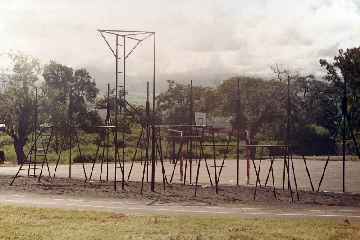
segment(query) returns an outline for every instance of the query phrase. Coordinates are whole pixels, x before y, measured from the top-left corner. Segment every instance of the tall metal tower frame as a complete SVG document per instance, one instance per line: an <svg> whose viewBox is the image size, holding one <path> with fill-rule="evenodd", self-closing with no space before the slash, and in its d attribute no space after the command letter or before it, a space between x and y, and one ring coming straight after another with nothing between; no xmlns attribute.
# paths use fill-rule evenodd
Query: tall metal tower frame
<svg viewBox="0 0 360 240"><path fill-rule="evenodd" d="M126 60L136 49L142 42L151 37L153 38L153 100L153 107L152 111L155 116L155 100L156 78L156 58L155 32L145 31L118 30L108 29L98 29L98 31L104 40L115 59L115 126L115 134L114 136L115 148L114 188L115 192L117 188L117 165L119 158L118 150L119 150L118 142L119 118L119 114L124 113L125 109L120 103L120 110L118 104L118 102L126 104L126 93L127 95L126 86ZM122 176L122 188L124 191L125 185L125 132L122 130L122 157L120 162L119 160ZM152 144L151 159L152 166L151 171L152 172L151 179L151 191L155 191L155 144ZM155 143L155 124L153 120L151 120L152 138L152 143ZM122 75L122 82L119 86L120 78ZM126 48L130 45L130 49ZM118 67L122 62L122 66ZM118 70L122 67L122 71ZM128 44L132 42L132 45Z"/></svg>

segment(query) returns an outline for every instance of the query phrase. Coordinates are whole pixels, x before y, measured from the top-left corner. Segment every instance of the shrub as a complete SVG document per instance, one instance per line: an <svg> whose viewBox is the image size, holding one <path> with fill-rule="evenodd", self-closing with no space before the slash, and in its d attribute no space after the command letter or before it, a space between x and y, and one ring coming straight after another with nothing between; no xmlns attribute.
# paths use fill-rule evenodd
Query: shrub
<svg viewBox="0 0 360 240"><path fill-rule="evenodd" d="M336 145L335 141L331 138L329 130L321 126L313 124L305 125L296 135L293 139L294 152L298 154L311 155L323 155L332 154L336 153Z"/></svg>

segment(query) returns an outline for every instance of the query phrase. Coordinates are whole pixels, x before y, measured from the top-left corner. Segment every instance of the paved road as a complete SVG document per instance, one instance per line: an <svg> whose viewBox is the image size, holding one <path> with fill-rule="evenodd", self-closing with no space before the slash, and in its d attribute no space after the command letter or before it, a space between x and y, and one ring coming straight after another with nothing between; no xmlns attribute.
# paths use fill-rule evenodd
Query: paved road
<svg viewBox="0 0 360 240"><path fill-rule="evenodd" d="M76 197L52 195L45 195L19 192L0 192L0 204L7 204L19 206L27 206L47 208L54 208L78 210L88 210L114 212L132 215L145 215L149 214L168 215L193 215L222 216L237 216L245 218L312 218L335 219L350 219L354 221L360 221L360 208L346 208L332 207L310 208L297 208L293 209L242 205L238 207L202 206L204 205L191 206L172 204L160 204L155 201L140 201L121 199L80 198Z"/></svg>

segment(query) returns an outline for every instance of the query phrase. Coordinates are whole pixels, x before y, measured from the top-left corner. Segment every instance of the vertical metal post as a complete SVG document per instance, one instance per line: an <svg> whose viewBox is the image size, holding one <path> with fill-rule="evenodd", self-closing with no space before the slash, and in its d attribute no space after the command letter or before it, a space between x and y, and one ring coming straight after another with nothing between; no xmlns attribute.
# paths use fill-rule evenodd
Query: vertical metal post
<svg viewBox="0 0 360 240"><path fill-rule="evenodd" d="M106 140L105 138L106 144L105 142L106 148L106 181L108 181L109 177L109 150L110 138L109 140L110 134L110 129L106 128L105 129L105 134ZM110 85L108 82L107 89L107 113L105 123L105 125L110 125L111 120L110 107ZM96 162L96 157L95 160Z"/></svg>
<svg viewBox="0 0 360 240"><path fill-rule="evenodd" d="M106 102L107 101L106 105L107 113L106 118L105 122L106 120L106 125L110 125L111 120L110 101L110 85L108 82L107 89L107 98Z"/></svg>
<svg viewBox="0 0 360 240"><path fill-rule="evenodd" d="M237 160L236 164L237 170L236 168L237 180L237 187L239 184L239 159L240 161L239 153L240 135L240 115L239 111L240 105L240 81L238 78L237 83L237 98L236 115L236 128L237 132L236 145L236 160Z"/></svg>
<svg viewBox="0 0 360 240"><path fill-rule="evenodd" d="M288 75L287 82L287 134L286 138L287 144L289 148L289 152L290 150L290 145L289 147L290 143L290 116L291 112L290 107L290 78Z"/></svg>
<svg viewBox="0 0 360 240"><path fill-rule="evenodd" d="M36 173L36 169L37 153L37 147L38 149L37 142L38 138L37 134L38 124L38 95L37 88L35 88L35 116L34 123L35 121L34 130L34 135L35 145L34 163L34 167L33 172L35 178Z"/></svg>
<svg viewBox="0 0 360 240"><path fill-rule="evenodd" d="M216 155L216 151L215 134L215 130L214 128L210 129L212 130L212 145L213 149L214 169L215 182L216 194L218 194L218 177L217 172Z"/></svg>
<svg viewBox="0 0 360 240"><path fill-rule="evenodd" d="M123 92L120 96L120 99L122 96L122 103L121 101L122 106L121 111L122 109L123 119L123 124L125 124L125 119L126 119L124 107L125 107L125 103L126 89L125 85L126 83L126 42L126 36L123 36ZM124 190L125 186L125 146L126 148L125 141L125 129L122 129L122 145L123 143L122 150L122 166L121 171L122 169L122 190Z"/></svg>
<svg viewBox="0 0 360 240"><path fill-rule="evenodd" d="M250 183L250 165L251 151L249 146L246 146L246 157L247 159L246 164L247 180L247 185L251 184ZM246 145L250 145L251 143L249 134L247 131L246 136Z"/></svg>
<svg viewBox="0 0 360 240"><path fill-rule="evenodd" d="M342 106L343 129L342 132L342 187L344 193L345 191L345 169L346 151L346 123L347 105L347 76L344 76L344 88Z"/></svg>
<svg viewBox="0 0 360 240"><path fill-rule="evenodd" d="M115 146L114 163L114 189L116 192L117 188L117 173L118 147L118 35L116 35L116 38L115 57L115 101L114 105L115 109L115 138L114 142Z"/></svg>
<svg viewBox="0 0 360 240"><path fill-rule="evenodd" d="M69 95L69 107L68 111L69 131L70 131L69 136L69 163L68 176L71 180L72 170L72 133L73 129L72 122L72 89L70 86Z"/></svg>
<svg viewBox="0 0 360 240"><path fill-rule="evenodd" d="M146 160L144 164L144 172L146 166L146 180L148 183L149 179L149 158L150 160L149 155L150 137L150 132L151 134L150 126L151 122L150 111L150 99L149 101L150 95L150 85L148 81L147 82L147 92L146 111L146 149L145 154Z"/></svg>
<svg viewBox="0 0 360 240"><path fill-rule="evenodd" d="M150 135L150 127L149 123L150 119L150 111L149 92L149 83L147 80L146 87L147 91L145 92L147 93L146 100L146 126L145 124L146 130L146 137L145 156L145 161L143 161L143 168L141 186L141 195L143 191L144 180L145 174L145 167L147 170L148 166L149 158L149 153Z"/></svg>
<svg viewBox="0 0 360 240"><path fill-rule="evenodd" d="M289 190L290 186L290 178L289 173L290 175L289 168L290 161L289 161L292 149L291 148L290 138L291 130L290 124L291 112L291 108L290 89L290 76L287 76L287 133L286 140L288 147L288 151L287 158L285 158L285 159L287 166L288 187Z"/></svg>
<svg viewBox="0 0 360 240"><path fill-rule="evenodd" d="M192 142L193 131L192 126L190 128L190 150L189 148L190 156L190 160L189 158L190 164L190 183L191 185L192 181L192 169L193 151L193 140ZM194 125L194 121L193 104L193 88L192 81L191 79L190 86L190 125L193 125Z"/></svg>
<svg viewBox="0 0 360 240"><path fill-rule="evenodd" d="M155 93L156 93L155 89L156 85L155 84L156 70L155 55L156 51L155 42L155 33L153 33L153 112L151 124L152 124L152 164L151 187L151 191L154 192L155 190L155 140L156 142L155 135Z"/></svg>

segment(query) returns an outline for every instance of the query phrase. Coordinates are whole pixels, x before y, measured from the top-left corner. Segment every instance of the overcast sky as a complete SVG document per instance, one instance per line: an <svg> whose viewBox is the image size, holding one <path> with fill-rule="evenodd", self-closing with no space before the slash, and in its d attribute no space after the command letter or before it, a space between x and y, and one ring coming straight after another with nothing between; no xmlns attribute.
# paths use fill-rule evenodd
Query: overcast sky
<svg viewBox="0 0 360 240"><path fill-rule="evenodd" d="M211 83L233 75L265 75L271 72L270 65L282 64L290 68L310 73L319 71L318 59L334 56L339 48L360 46L360 0L254 0L250 1L240 0L175 0L146 0L142 1L130 0L12 0L0 0L0 51L17 50L38 57L44 65L51 59L73 67L87 67L101 87L112 80L114 68L113 59L96 29L107 28L156 31L157 49L157 74L160 85L170 78L175 80L201 82L207 81ZM151 80L151 59L149 52L152 42L148 41L131 56L128 73L135 85L145 82L147 74Z"/></svg>

